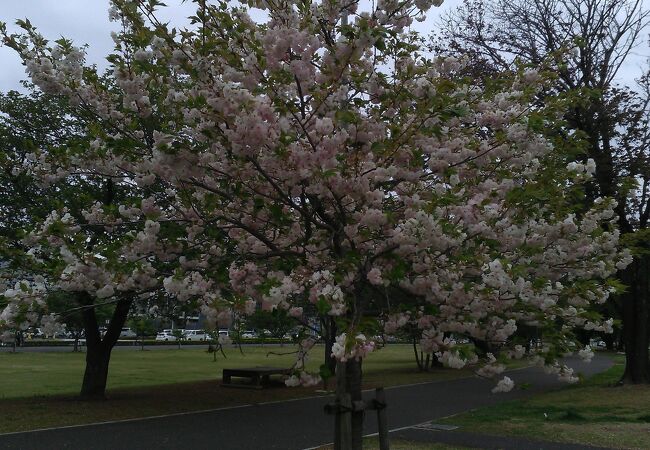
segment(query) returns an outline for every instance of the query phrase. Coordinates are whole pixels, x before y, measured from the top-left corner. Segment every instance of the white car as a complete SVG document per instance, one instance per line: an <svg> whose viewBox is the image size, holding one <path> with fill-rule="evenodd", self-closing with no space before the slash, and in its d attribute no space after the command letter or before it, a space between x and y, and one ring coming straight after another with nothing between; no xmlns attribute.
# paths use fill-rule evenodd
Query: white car
<svg viewBox="0 0 650 450"><path fill-rule="evenodd" d="M129 328L122 328L121 332L120 333L120 338L136 338L137 336L137 334Z"/></svg>
<svg viewBox="0 0 650 450"><path fill-rule="evenodd" d="M241 337L244 339L254 339L258 337L258 336L256 332L251 330L247 330L242 332Z"/></svg>
<svg viewBox="0 0 650 450"><path fill-rule="evenodd" d="M184 335L185 339L188 341L203 341L207 340L207 336L205 330L185 330Z"/></svg>
<svg viewBox="0 0 650 450"><path fill-rule="evenodd" d="M174 334L175 331L180 331L184 336L184 330L176 330L166 329L156 334L155 340L158 341L170 341L174 342L178 339L177 338Z"/></svg>

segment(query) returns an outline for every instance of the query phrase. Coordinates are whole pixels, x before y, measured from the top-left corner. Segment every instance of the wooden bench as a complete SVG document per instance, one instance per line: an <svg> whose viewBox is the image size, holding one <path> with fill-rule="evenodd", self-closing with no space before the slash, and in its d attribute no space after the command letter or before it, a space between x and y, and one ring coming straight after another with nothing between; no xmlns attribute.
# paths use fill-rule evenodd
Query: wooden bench
<svg viewBox="0 0 650 450"><path fill-rule="evenodd" d="M253 368L245 368L223 369L222 386L227 387L247 388L256 389L261 389L270 385L270 379L271 375L289 375L292 369L269 367L255 367ZM249 383L233 383L232 380L233 377L249 379Z"/></svg>

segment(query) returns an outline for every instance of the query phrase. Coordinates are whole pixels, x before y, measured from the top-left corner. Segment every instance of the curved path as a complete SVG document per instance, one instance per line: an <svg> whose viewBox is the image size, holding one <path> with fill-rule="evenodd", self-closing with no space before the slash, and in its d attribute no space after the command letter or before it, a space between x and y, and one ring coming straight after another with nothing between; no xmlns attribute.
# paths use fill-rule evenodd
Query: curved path
<svg viewBox="0 0 650 450"><path fill-rule="evenodd" d="M253 450L276 449L286 450L312 448L332 441L333 432L333 418L324 414L323 406L330 401L329 396L271 403L263 403L203 412L190 413L161 417L0 435L0 449L62 449L107 450L186 449ZM562 386L555 377L544 374L540 368L526 368L508 372L509 376L518 384L529 383L531 388L503 394L490 393L493 382L477 378L471 378L386 388L390 429L407 427L453 414L507 400L529 396L533 393ZM586 376L606 370L612 363L608 357L598 355L591 363L586 364L576 359L569 359L567 363ZM375 414L367 414L363 433L367 434L376 432Z"/></svg>

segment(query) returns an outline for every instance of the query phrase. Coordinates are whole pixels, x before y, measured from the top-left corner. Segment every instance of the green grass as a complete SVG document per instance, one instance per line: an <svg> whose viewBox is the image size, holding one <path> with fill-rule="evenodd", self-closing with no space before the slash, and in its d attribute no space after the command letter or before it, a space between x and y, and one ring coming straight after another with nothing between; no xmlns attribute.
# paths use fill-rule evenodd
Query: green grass
<svg viewBox="0 0 650 450"><path fill-rule="evenodd" d="M609 370L576 385L566 387L560 390L536 395L528 399L508 402L447 418L442 422L461 426L459 431L468 430L479 433L522 436L539 439L618 448L650 448L650 386L616 386L616 382L621 376L624 368L622 359L618 358L616 364Z"/></svg>
<svg viewBox="0 0 650 450"><path fill-rule="evenodd" d="M216 361L203 349L198 348L146 350L115 350L112 354L109 372L108 390L162 385L220 379L223 367L269 366L288 367L294 362L294 355L288 354L296 348L288 345L283 347L246 346L242 355L237 348L226 349L226 360L219 353ZM0 399L53 395L75 395L80 389L85 363L85 354L69 352L29 353L0 353ZM471 372L439 369L429 372L418 372L409 346L396 344L388 346L370 355L364 363L364 380L368 387L422 382L466 376ZM308 364L308 369L317 371L322 361L323 347L314 348Z"/></svg>
<svg viewBox="0 0 650 450"><path fill-rule="evenodd" d="M113 389L170 384L204 380L213 380L220 377L222 367L241 367L249 365L270 365L289 366L291 359L290 355L265 357L271 347L253 347L247 348L243 356L237 349L230 349L226 352L227 360L220 355L214 363L213 356L198 348L153 350L149 351L114 350L112 354L109 371L108 388ZM3 382L0 386L0 398L10 398L47 395L74 394L78 392L81 385L85 364L85 353L62 352L50 353L25 352L16 354L0 353L0 376Z"/></svg>
<svg viewBox="0 0 650 450"><path fill-rule="evenodd" d="M410 441L398 439L390 439L390 446L391 450L468 450L467 447L452 446L450 445L439 443L426 443ZM366 450L379 450L379 441L377 437L370 437L368 438L364 438L363 447ZM332 445L319 447L318 450L334 450Z"/></svg>

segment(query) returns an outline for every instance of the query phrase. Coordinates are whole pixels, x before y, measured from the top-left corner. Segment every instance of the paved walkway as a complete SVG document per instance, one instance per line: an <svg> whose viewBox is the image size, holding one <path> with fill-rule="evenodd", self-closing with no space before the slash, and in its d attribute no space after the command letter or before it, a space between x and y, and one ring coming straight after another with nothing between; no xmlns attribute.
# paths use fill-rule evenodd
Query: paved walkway
<svg viewBox="0 0 650 450"><path fill-rule="evenodd" d="M0 449L40 450L47 449L121 450L174 449L264 450L268 449L297 450L314 447L330 442L333 435L333 418L323 413L323 406L330 401L329 396L271 403L262 403L211 411L137 420L0 435ZM477 378L470 378L390 388L386 389L390 429L403 428L506 400L525 397L537 392L561 386L555 377L545 375L540 368L528 368L513 371L508 374L517 383L530 383L531 389L515 390L505 394L491 394L493 382ZM608 368L612 363L607 357L598 356L588 365L578 360L569 360L569 365L586 375L598 373ZM365 435L376 432L375 414L367 414L364 426ZM260 400L264 399L264 392L260 390Z"/></svg>

